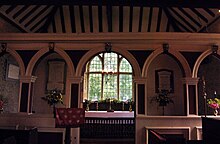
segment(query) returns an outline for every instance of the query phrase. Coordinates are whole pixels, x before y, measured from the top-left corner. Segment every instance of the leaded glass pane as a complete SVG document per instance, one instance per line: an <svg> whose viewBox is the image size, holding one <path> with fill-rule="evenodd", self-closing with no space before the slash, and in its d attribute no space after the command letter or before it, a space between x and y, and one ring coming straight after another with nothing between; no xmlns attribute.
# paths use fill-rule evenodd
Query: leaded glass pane
<svg viewBox="0 0 220 144"><path fill-rule="evenodd" d="M89 76L88 91L88 99L94 101L100 100L101 98L101 89L102 79L102 75L100 74L90 74Z"/></svg>
<svg viewBox="0 0 220 144"><path fill-rule="evenodd" d="M113 98L118 99L117 96L117 75L109 74L105 74L104 76L103 91L103 99L109 98Z"/></svg>
<svg viewBox="0 0 220 144"><path fill-rule="evenodd" d="M125 101L131 98L132 98L132 75L130 74L131 75L127 74L120 74L119 79L119 100Z"/></svg>
<svg viewBox="0 0 220 144"><path fill-rule="evenodd" d="M104 71L107 72L117 72L117 68L118 58L116 53L105 53L104 56Z"/></svg>
<svg viewBox="0 0 220 144"><path fill-rule="evenodd" d="M132 72L132 68L129 62L124 58L123 58L120 64L120 68L119 66L120 70L118 71L123 72L130 72L131 73Z"/></svg>
<svg viewBox="0 0 220 144"><path fill-rule="evenodd" d="M95 72L102 71L102 64L100 58L97 56L95 56L92 60L90 64L89 71L91 72Z"/></svg>
<svg viewBox="0 0 220 144"><path fill-rule="evenodd" d="M87 96L88 99L93 101L102 100L109 98L113 98L125 101L128 99L132 98L132 68L129 62L124 58L116 53L101 53L96 56L90 61L87 73L88 75L88 83L87 87L88 91ZM120 63L118 63L120 58L121 59Z"/></svg>

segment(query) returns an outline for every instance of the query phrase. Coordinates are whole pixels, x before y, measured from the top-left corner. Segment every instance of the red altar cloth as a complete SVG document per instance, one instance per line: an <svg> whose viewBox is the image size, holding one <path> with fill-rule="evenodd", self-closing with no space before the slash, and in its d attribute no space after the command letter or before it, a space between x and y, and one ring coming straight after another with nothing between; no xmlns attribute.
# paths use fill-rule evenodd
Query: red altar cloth
<svg viewBox="0 0 220 144"><path fill-rule="evenodd" d="M56 108L56 114L55 125L57 128L74 127L78 127L82 124L84 124L85 118L85 109L83 108Z"/></svg>

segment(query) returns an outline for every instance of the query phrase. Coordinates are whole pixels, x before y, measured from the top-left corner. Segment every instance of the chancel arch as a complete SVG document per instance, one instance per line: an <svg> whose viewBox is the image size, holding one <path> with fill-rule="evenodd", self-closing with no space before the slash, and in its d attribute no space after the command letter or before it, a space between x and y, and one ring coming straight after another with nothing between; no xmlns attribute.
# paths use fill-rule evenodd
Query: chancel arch
<svg viewBox="0 0 220 144"><path fill-rule="evenodd" d="M115 47L113 46L111 50L111 52L116 53L125 59L129 62L132 68L132 75L133 79L131 80L133 84L133 88L131 93L135 94L134 90L135 84L135 79L141 76L141 71L139 66L136 60L128 51L124 50L121 49L116 46ZM85 67L90 60L95 56L101 53L105 52L104 45L102 46L94 47L83 56L79 63L76 71L76 75L80 75L79 76L84 74ZM87 90L84 86L83 90L84 90L83 97L84 98L80 98L81 100L84 99L87 91ZM133 96L133 100L136 101L135 98L135 96ZM84 76L84 80L86 80L85 74ZM86 82L82 83L85 85L86 85ZM87 96L86 97L87 99Z"/></svg>
<svg viewBox="0 0 220 144"><path fill-rule="evenodd" d="M54 49L50 49L45 47L41 49L33 56L28 65L26 73L27 76L35 76L36 78L35 80L30 83L29 82L30 88L32 88L29 93L31 93L29 100L29 106L31 110L37 113L50 113L51 109L52 108L47 108L48 106L47 102L42 101L42 97L43 97L47 95L48 91L55 89L61 90L63 93L63 101L65 105L60 105L61 107L64 106L69 107L71 103L71 85L72 81L71 81L75 75L75 69L73 64L72 61L69 56L65 51L60 48L57 48L55 45ZM40 102L42 105L41 107L37 107ZM42 89L42 91L38 92L37 89ZM49 82L51 78L54 82ZM56 70L56 65L59 66ZM31 98L33 102L30 102Z"/></svg>
<svg viewBox="0 0 220 144"><path fill-rule="evenodd" d="M27 68L26 75L31 75L32 72L35 65L40 58L45 54L49 52L49 48L45 48L45 47L43 48L36 53L30 61ZM70 58L67 53L59 48L58 49L55 45L54 50L54 52L58 53L65 61L67 65L67 66L69 69L70 76L74 76L75 72L75 69L73 64Z"/></svg>
<svg viewBox="0 0 220 144"><path fill-rule="evenodd" d="M5 45L6 47L6 51L2 53L1 52L0 61L1 65L0 66L0 79L1 77L0 86L0 90L1 88L0 95L0 102L2 99L3 103L7 103L7 107L4 107L4 112L7 113L15 113L19 112L20 103L19 105L20 96L19 92L20 88L20 82L21 82L20 78L24 75L25 71L24 63L23 62L21 58L18 54L13 48L13 46Z"/></svg>
<svg viewBox="0 0 220 144"><path fill-rule="evenodd" d="M197 105L198 109L198 115L213 115L213 109L207 106L206 108L205 105L205 104L208 99L214 99L216 96L218 99L220 91L219 85L220 86L219 80L220 82L219 72L220 74L220 58L219 51L214 52L212 49L209 49L204 52L201 55L196 62L195 69L195 77L197 77L199 79L197 87L198 87L198 93L197 97L198 101Z"/></svg>
<svg viewBox="0 0 220 144"><path fill-rule="evenodd" d="M20 74L21 76L25 75L25 67L23 62L19 54L14 50L10 48L5 49L15 58L19 66L20 72Z"/></svg>
<svg viewBox="0 0 220 144"><path fill-rule="evenodd" d="M95 55L101 52L105 51L104 46L104 45L96 47L93 48L84 55L80 61L76 70L76 76L80 76L84 74L83 73L84 68L83 68L90 59ZM112 49L113 52L116 52L122 55L131 63L133 70L134 76L138 77L141 76L141 71L137 61L136 60L128 51L124 50L121 49L113 46Z"/></svg>
<svg viewBox="0 0 220 144"><path fill-rule="evenodd" d="M169 54L173 55L179 62L180 63L184 73L185 77L191 77L192 73L191 75L191 70L189 65L186 60L182 55L182 54L177 51L176 51L171 48L170 47L168 51L169 53ZM152 60L160 54L164 52L164 50L161 46L161 48L159 48L152 52L152 54L150 54L150 55L147 59L143 67L142 77L143 76L144 78L147 74L148 68L149 70L149 65L151 64Z"/></svg>
<svg viewBox="0 0 220 144"><path fill-rule="evenodd" d="M195 63L194 68L193 66L192 76L193 78L197 78L198 70L201 63L208 55L212 54L212 50L211 49L207 49L209 50L204 51L198 58Z"/></svg>
<svg viewBox="0 0 220 144"><path fill-rule="evenodd" d="M165 52L163 48L158 48L148 57L145 63L142 75L147 79L146 87L145 106L146 104L145 110L145 114L150 115L186 115L188 108L187 109L185 105L186 103L186 97L184 94L184 87L183 78L187 76L187 77L191 77L191 71L189 65L186 60L180 53L176 51L171 48L170 47L168 51L166 51ZM172 104L167 105L161 107L160 103L157 108L157 103L158 105L157 101L155 105L155 103L154 99L161 93L163 89L165 89L169 91L170 98L171 96L170 103ZM164 83L161 74L159 71L163 71L170 74L169 75L169 79L166 80L164 78ZM165 85L169 84L167 85L169 86L162 86L161 84ZM178 111L172 111L176 109L178 109ZM159 108L158 112L155 110ZM173 83L170 79L173 79ZM165 84L165 81L169 81L167 82ZM159 75L158 77L156 76Z"/></svg>

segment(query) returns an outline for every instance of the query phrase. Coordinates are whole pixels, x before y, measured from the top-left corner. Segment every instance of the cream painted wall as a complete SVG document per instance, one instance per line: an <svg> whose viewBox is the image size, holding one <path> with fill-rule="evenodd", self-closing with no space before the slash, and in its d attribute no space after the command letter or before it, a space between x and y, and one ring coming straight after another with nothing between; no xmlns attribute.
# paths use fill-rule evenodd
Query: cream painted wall
<svg viewBox="0 0 220 144"><path fill-rule="evenodd" d="M48 114L53 112L53 108L47 104L47 102L41 99L43 98L40 98L46 96L46 91L47 75L47 65L48 67L47 61L53 59L62 59L58 54L54 53L54 54L49 55L40 61L40 63L36 66L36 70L34 74L37 78L35 82L34 81L33 98L33 102L32 111L34 111L36 113L44 114ZM60 107L63 105L59 104L57 105ZM63 96L65 96L64 94Z"/></svg>
<svg viewBox="0 0 220 144"><path fill-rule="evenodd" d="M149 68L149 70L147 76L147 115L161 115L163 114L162 109L162 107L159 107L157 103L155 101L151 102L152 97L153 97L156 95L155 90L155 70L162 69L166 69L173 70L174 80L174 93L171 93L170 96L173 99L174 103L174 104L171 103L166 106L165 108L164 115L183 115L185 114L184 109L184 102L183 89L183 85L182 80L183 76L181 72L181 70L175 59L170 56L165 54L160 54L162 55L157 56L152 62Z"/></svg>

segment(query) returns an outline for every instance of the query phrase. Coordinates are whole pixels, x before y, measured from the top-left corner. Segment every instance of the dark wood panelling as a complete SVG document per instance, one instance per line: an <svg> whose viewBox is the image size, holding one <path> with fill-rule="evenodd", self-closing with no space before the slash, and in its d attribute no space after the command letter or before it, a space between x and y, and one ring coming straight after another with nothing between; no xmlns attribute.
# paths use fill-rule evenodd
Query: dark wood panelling
<svg viewBox="0 0 220 144"><path fill-rule="evenodd" d="M19 23L21 23L25 20L32 14L36 12L40 6L41 5L38 5L34 7L30 12L25 15L24 14L24 18L23 16L19 21Z"/></svg>
<svg viewBox="0 0 220 144"><path fill-rule="evenodd" d="M30 101L29 105L29 109L28 112L31 113L32 113L32 109L33 95L33 89L34 87L32 82L31 84L31 87L30 98L29 102Z"/></svg>
<svg viewBox="0 0 220 144"><path fill-rule="evenodd" d="M172 17L172 16L168 10L168 8L165 8L163 9L165 13L168 18L169 23L171 24L174 30L174 31L179 32L181 31L179 27L177 25L175 21L174 17Z"/></svg>
<svg viewBox="0 0 220 144"><path fill-rule="evenodd" d="M78 103L79 89L79 84L72 84L71 87L71 108L78 108Z"/></svg>
<svg viewBox="0 0 220 144"><path fill-rule="evenodd" d="M184 100L183 105L184 103L184 110L186 116L187 114L187 100L186 93L187 95L186 90L186 84L184 84L183 87L183 92Z"/></svg>
<svg viewBox="0 0 220 144"><path fill-rule="evenodd" d="M195 8L203 8L207 7L214 8L219 8L220 6L220 5L219 1L210 1L202 0L198 2L198 1L187 0L181 1L172 0L168 1L161 1L151 0L143 1L137 0L133 0L133 5L136 6L140 6L159 7L176 7ZM42 0L18 0L14 1L10 0L1 0L1 4L12 5L16 3L17 4L26 5L31 4L52 5L56 4L69 5L95 5L97 6L100 2L100 0L76 0L72 1L68 0L46 0L48 1ZM128 6L131 4L131 0L111 0L112 5L118 5L116 6L123 5ZM102 1L103 5L105 5L109 2L107 1Z"/></svg>
<svg viewBox="0 0 220 144"><path fill-rule="evenodd" d="M199 18L207 23L208 21L208 19L204 16L197 10L194 8L191 9L198 17Z"/></svg>
<svg viewBox="0 0 220 144"><path fill-rule="evenodd" d="M0 14L17 27L25 32L43 33L47 32L52 33L60 32L63 33L67 33L71 32L73 33L80 32L84 33L103 32L103 28L107 28L106 32L113 32L113 28L118 27L114 32L123 32L124 25L128 30L131 33L133 29L137 29L139 33L140 32L166 32L173 32L173 30L176 32L198 32L202 29L208 26L218 19L218 10L208 7L201 8L189 7L185 8L181 7L164 7L160 1L161 6L157 7L151 5L147 2L138 2L134 0L125 2L107 1L103 1L99 0L97 1L83 2L77 3L74 5L69 5L65 6L61 5L43 5L34 7L33 5L21 5L17 6L15 5L5 6L1 9ZM57 22L55 23L56 31L50 28L54 26L53 19ZM119 8L119 12L115 13L112 8ZM60 12L55 11L52 7L58 7ZM98 17L96 17L96 14L93 14L93 10L98 11ZM94 25L97 21L99 25L98 30ZM79 17L75 17L73 12L79 13ZM161 26L168 23L169 21L169 27ZM138 13L140 14L135 18L133 16ZM74 7L80 8L74 11ZM65 12L69 12L69 14L65 15ZM75 29L77 28L81 29L78 31ZM103 18L106 14L107 18ZM71 20L71 25L68 24ZM150 17L146 17L147 14ZM80 23L75 23L78 21ZM90 30L86 29L89 28Z"/></svg>
<svg viewBox="0 0 220 144"><path fill-rule="evenodd" d="M65 22L63 10L63 8L64 7L60 6L60 14L61 22L62 32L65 33L66 33Z"/></svg>
<svg viewBox="0 0 220 144"><path fill-rule="evenodd" d="M88 117L90 118L85 118L85 124L81 126L80 130L80 134L81 138L85 138L90 139L94 138L98 139L109 138L116 139L121 138L119 139L127 138L134 139L135 135L135 119L133 118L104 118Z"/></svg>
<svg viewBox="0 0 220 144"><path fill-rule="evenodd" d="M190 85L188 86L189 94L189 114L196 114L196 89L195 85Z"/></svg>
<svg viewBox="0 0 220 144"><path fill-rule="evenodd" d="M182 8L178 8L184 15L185 16L187 17L194 23L199 27L201 27L201 23L196 20L198 18L195 18L188 13L187 11Z"/></svg>
<svg viewBox="0 0 220 144"><path fill-rule="evenodd" d="M46 7L39 11L38 12L35 16L30 19L25 25L26 28L28 26L33 22L39 17L46 11L47 11L48 8L50 8L50 6L46 6Z"/></svg>
<svg viewBox="0 0 220 144"><path fill-rule="evenodd" d="M160 30L161 21L162 13L162 8L159 8L158 17L157 25L156 32L159 32Z"/></svg>
<svg viewBox="0 0 220 144"><path fill-rule="evenodd" d="M75 7L70 5L69 8L70 13L70 17L71 23L72 33L75 33L76 31L75 17L74 8Z"/></svg>
<svg viewBox="0 0 220 144"><path fill-rule="evenodd" d="M80 21L81 25L81 30L83 34L85 31L84 17L83 9L82 5L79 5Z"/></svg>
<svg viewBox="0 0 220 144"><path fill-rule="evenodd" d="M143 84L138 84L138 114L145 114L145 85Z"/></svg>
<svg viewBox="0 0 220 144"><path fill-rule="evenodd" d="M29 87L29 83L22 83L21 97L20 104L20 112L27 112L28 110L27 111L28 101L28 95Z"/></svg>
<svg viewBox="0 0 220 144"><path fill-rule="evenodd" d="M147 32L150 32L151 30L152 17L153 13L153 8L151 7L150 9L148 23L148 27Z"/></svg>
<svg viewBox="0 0 220 144"><path fill-rule="evenodd" d="M143 7L140 7L139 21L138 33L139 32L143 31L142 30L142 23L143 19L142 21L143 15Z"/></svg>

